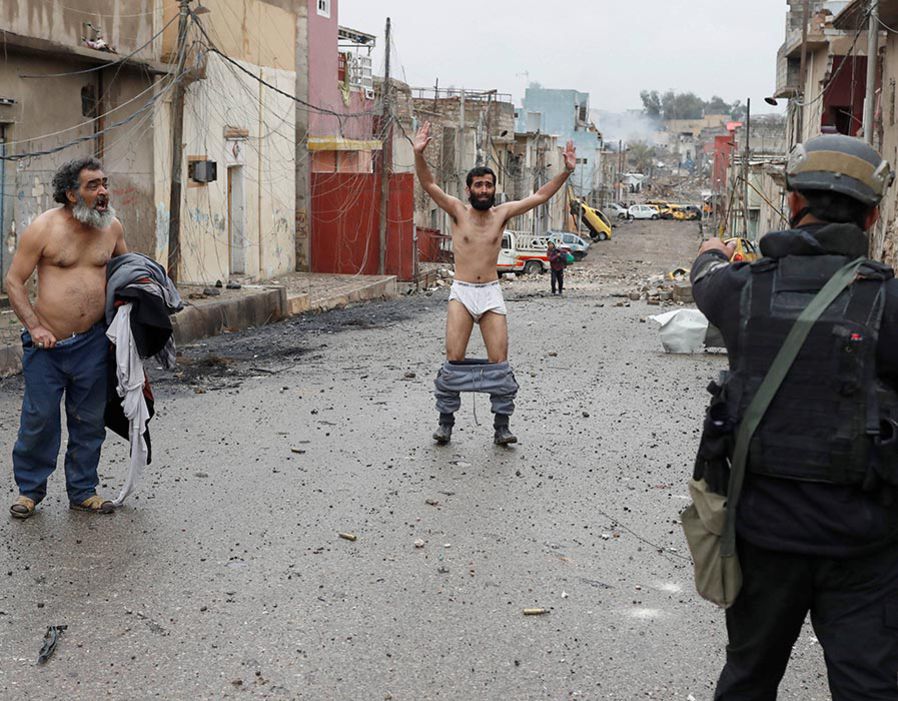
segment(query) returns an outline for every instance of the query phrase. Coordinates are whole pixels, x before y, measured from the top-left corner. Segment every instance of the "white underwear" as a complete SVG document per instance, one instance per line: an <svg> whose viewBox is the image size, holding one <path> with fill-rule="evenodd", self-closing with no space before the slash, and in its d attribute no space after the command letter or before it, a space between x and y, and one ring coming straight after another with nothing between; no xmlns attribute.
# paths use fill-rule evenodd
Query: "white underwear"
<svg viewBox="0 0 898 701"><path fill-rule="evenodd" d="M484 313L491 312L507 316L507 312L499 281L484 283L472 283L455 280L452 284L449 297L450 301L455 300L461 303L473 318L475 322L479 322Z"/></svg>

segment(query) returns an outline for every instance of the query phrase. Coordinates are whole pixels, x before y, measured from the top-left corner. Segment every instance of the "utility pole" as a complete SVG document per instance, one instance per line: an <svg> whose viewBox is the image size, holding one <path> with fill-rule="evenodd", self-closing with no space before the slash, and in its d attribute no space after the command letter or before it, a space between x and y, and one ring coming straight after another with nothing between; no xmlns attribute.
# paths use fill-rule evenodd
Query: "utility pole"
<svg viewBox="0 0 898 701"><path fill-rule="evenodd" d="M181 257L180 242L180 216L182 185L182 150L185 83L182 78L186 59L186 40L189 5L190 0L179 0L179 21L177 47L177 66L172 107L171 177L169 215L168 252L167 264L169 277L177 284Z"/></svg>
<svg viewBox="0 0 898 701"><path fill-rule="evenodd" d="M458 185L458 197L463 200L464 198L465 178L462 165L465 155L466 106L466 94L463 86L460 96L460 111L459 128L458 132L459 136L459 144L457 153L456 166Z"/></svg>
<svg viewBox="0 0 898 701"><path fill-rule="evenodd" d="M743 213L744 235L748 240L749 208L749 189L750 167L750 125L751 113L750 111L751 99L747 97L746 118L745 139L743 176L744 182L743 201Z"/></svg>
<svg viewBox="0 0 898 701"><path fill-rule="evenodd" d="M866 78L866 91L863 115L863 130L865 143L873 145L873 121L875 86L878 52L878 26L879 22L878 15L879 0L869 0L869 14Z"/></svg>
<svg viewBox="0 0 898 701"><path fill-rule="evenodd" d="M383 138L381 165L380 220L379 227L379 275L385 275L385 268L387 229L387 216L389 185L389 175L391 170L392 142L391 88L390 68L391 38L390 40L391 22L389 16L386 20L385 37L385 74L383 88L382 106Z"/></svg>
<svg viewBox="0 0 898 701"><path fill-rule="evenodd" d="M799 144L802 140L804 111L806 73L807 43L807 31L809 20L809 0L804 0L803 4L802 21L802 38L799 73L799 90L798 116L795 141Z"/></svg>

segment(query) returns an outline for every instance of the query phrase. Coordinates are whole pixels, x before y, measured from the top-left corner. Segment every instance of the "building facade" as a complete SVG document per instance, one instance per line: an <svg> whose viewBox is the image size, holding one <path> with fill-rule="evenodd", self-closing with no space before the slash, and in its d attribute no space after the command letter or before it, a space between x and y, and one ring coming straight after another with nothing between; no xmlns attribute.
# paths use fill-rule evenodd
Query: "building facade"
<svg viewBox="0 0 898 701"><path fill-rule="evenodd" d="M155 160L154 117L172 91L168 65L162 62L162 19L153 0L106 0L93 3L90 11L76 9L72 3L38 2L0 3L0 38L4 46L4 61L0 62L0 176L0 277L4 279L22 231L42 212L56 206L52 196L51 178L61 163L80 156L97 156L109 177L112 202L123 224L130 248L151 255L156 255L156 201L155 182L160 164ZM127 54L129 59L111 64Z"/></svg>
<svg viewBox="0 0 898 701"><path fill-rule="evenodd" d="M556 136L562 145L571 139L577 151L577 169L570 181L576 194L592 201L596 200L600 189L602 138L597 128L590 120L589 94L574 90L527 87L522 108L517 111L517 132L538 132Z"/></svg>

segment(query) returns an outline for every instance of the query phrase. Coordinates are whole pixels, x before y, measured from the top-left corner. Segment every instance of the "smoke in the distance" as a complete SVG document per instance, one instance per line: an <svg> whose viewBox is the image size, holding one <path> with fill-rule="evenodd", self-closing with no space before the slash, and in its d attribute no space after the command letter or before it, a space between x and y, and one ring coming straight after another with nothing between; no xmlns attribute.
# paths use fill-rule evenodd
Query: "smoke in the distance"
<svg viewBox="0 0 898 701"><path fill-rule="evenodd" d="M603 136L603 140L610 147L615 148L618 141L626 143L641 141L656 145L656 132L662 128L661 121L649 117L641 110L631 110L617 113L594 109L590 109L590 116Z"/></svg>

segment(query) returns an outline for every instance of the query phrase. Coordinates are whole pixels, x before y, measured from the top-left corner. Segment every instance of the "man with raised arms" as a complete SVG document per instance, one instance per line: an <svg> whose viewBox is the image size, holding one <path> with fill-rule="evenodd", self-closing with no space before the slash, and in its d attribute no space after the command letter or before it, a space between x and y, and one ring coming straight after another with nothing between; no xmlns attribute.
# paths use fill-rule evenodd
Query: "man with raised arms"
<svg viewBox="0 0 898 701"><path fill-rule="evenodd" d="M455 277L449 297L446 330L446 360L435 379L435 395L440 418L434 438L440 445L450 442L455 412L460 406L460 391L478 391L490 393L494 422L494 443L506 446L517 441L509 428L509 418L514 409L514 400L518 387L508 361L508 341L506 311L496 267L504 230L509 220L547 202L564 184L576 166L575 148L570 140L564 150L565 169L533 194L521 200L495 205L496 175L489 167L477 166L466 175L467 204L445 193L436 183L424 157L425 150L431 139L431 124L425 121L413 142L417 175L424 190L452 219L451 233L455 263ZM468 342L475 323L479 324L488 357L486 361L465 358Z"/></svg>

